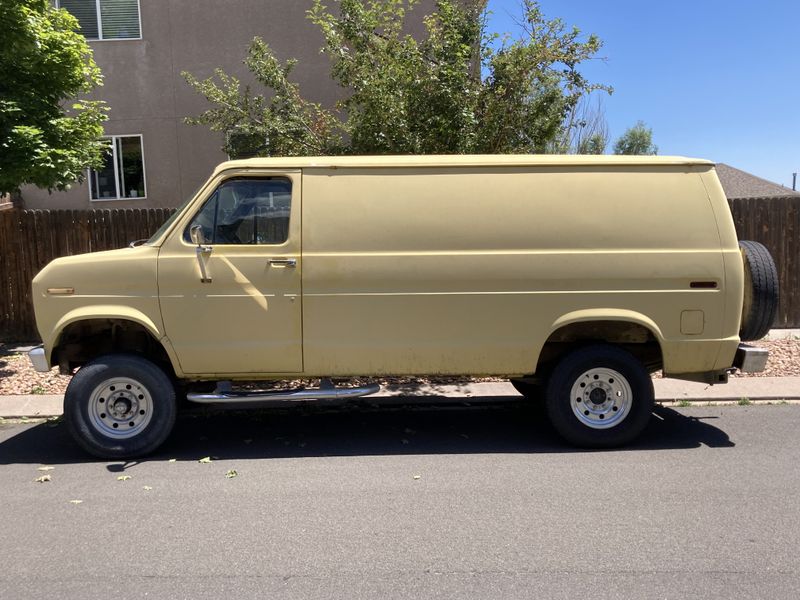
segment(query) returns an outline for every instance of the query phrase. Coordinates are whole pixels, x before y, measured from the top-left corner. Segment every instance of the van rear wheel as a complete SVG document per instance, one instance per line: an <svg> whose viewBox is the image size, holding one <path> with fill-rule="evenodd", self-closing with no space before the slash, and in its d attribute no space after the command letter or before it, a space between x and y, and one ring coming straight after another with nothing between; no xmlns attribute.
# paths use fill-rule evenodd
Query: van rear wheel
<svg viewBox="0 0 800 600"><path fill-rule="evenodd" d="M596 344L579 349L565 356L553 370L546 389L547 412L553 426L564 439L577 446L588 448L607 448L623 445L634 440L648 424L654 404L654 390L649 374L640 361L627 351L615 346L604 344Z"/></svg>

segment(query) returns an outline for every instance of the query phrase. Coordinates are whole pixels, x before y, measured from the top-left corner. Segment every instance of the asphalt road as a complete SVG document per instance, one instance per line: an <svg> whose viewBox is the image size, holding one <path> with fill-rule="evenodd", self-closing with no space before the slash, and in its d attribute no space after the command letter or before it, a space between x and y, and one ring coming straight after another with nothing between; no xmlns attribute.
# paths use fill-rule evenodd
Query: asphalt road
<svg viewBox="0 0 800 600"><path fill-rule="evenodd" d="M189 598L421 598L630 599L747 598L794 599L800 597L800 406L659 408L641 444L623 450L581 453L564 446L537 416L515 405L491 408L465 407L442 410L274 411L181 418L172 438L158 455L138 463L108 463L89 460L72 444L63 425L0 425L0 598ZM51 475L51 482L35 483L41 475Z"/></svg>

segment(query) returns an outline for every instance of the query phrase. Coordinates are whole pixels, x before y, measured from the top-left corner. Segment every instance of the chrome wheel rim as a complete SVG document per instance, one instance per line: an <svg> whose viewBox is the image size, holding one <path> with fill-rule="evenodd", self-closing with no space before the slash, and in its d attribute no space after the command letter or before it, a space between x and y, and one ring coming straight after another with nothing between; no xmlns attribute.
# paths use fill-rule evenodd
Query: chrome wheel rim
<svg viewBox="0 0 800 600"><path fill-rule="evenodd" d="M630 412L633 400L631 387L627 380L618 372L612 369L599 367L588 370L578 377L571 389L570 403L574 414L581 423L593 429L607 429L616 426L624 420Z"/></svg>
<svg viewBox="0 0 800 600"><path fill-rule="evenodd" d="M152 419L153 403L151 394L142 384L130 378L119 377L105 381L95 388L89 399L89 419L92 426L99 432L108 437L119 439L126 439L136 436L146 428Z"/></svg>

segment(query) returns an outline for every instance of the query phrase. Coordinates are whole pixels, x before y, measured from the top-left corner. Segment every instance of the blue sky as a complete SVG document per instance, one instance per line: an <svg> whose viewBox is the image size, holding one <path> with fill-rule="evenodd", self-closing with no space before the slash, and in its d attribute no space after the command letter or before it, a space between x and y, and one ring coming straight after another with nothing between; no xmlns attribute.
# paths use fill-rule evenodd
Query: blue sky
<svg viewBox="0 0 800 600"><path fill-rule="evenodd" d="M590 62L582 70L592 81L613 85L614 94L603 99L612 142L639 119L652 128L659 154L695 156L725 163L786 186L791 186L793 172L800 172L800 4L795 0L764 0L757 2L706 0L635 0L541 0L540 5L548 18L558 17L586 33L596 33L605 43L600 55L607 60ZM519 0L488 0L493 14L489 28L499 32L516 32L513 16L520 16Z"/></svg>

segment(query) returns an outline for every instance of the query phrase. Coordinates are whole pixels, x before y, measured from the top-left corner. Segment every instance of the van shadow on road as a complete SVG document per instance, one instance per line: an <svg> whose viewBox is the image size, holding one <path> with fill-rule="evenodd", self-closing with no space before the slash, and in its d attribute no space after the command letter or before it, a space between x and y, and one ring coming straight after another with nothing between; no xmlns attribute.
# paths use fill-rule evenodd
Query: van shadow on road
<svg viewBox="0 0 800 600"><path fill-rule="evenodd" d="M158 461L172 458L194 461L203 456L212 456L218 459L258 459L335 456L512 453L561 453L582 452L563 443L539 411L522 402L498 405L423 407L339 408L335 409L301 408L227 412L203 411L181 416L170 438L158 452L142 461ZM33 426L0 426L0 464L27 463L61 464L93 461L72 441L64 424L45 423ZM734 446L728 435L713 424L714 417L688 416L668 408L658 407L650 424L638 442L620 451L636 451L694 448L704 446L717 448Z"/></svg>

